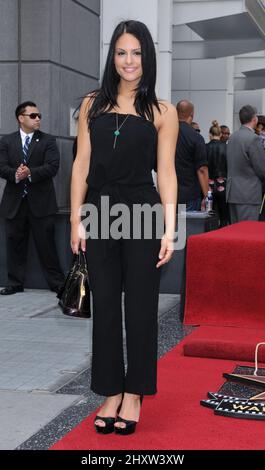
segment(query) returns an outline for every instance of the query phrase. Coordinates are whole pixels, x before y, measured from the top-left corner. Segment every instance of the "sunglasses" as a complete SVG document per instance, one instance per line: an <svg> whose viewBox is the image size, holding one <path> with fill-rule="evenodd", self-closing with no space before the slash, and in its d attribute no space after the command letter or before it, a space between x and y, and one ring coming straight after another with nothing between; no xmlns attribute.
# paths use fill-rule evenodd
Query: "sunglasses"
<svg viewBox="0 0 265 470"><path fill-rule="evenodd" d="M43 116L39 113L31 113L29 114L22 114L22 116L29 116L31 120L32 119L33 120L37 118L37 116L40 120L42 117Z"/></svg>
<svg viewBox="0 0 265 470"><path fill-rule="evenodd" d="M196 132L200 133L201 132L200 129L195 129Z"/></svg>

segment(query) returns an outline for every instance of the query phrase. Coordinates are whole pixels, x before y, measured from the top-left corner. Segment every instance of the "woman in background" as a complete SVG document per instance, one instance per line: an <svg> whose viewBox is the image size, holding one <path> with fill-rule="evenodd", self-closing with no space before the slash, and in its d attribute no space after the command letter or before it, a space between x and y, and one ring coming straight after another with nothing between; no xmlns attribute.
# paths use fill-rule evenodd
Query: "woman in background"
<svg viewBox="0 0 265 470"><path fill-rule="evenodd" d="M221 129L217 121L214 120L209 131L210 142L206 144L209 176L209 185L213 194L213 209L219 214L220 228L229 224L229 214L228 205L226 202L226 188L227 170L226 147L226 143L221 141Z"/></svg>

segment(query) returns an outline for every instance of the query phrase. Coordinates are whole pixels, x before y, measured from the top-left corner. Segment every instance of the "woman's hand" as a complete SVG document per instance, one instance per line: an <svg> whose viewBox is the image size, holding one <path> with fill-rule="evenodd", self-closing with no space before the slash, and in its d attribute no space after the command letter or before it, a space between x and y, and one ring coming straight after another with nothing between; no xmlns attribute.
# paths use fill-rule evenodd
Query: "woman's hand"
<svg viewBox="0 0 265 470"><path fill-rule="evenodd" d="M79 250L86 251L86 247L85 230L83 224L80 222L73 222L75 223L71 223L71 247L73 254L78 254Z"/></svg>
<svg viewBox="0 0 265 470"><path fill-rule="evenodd" d="M162 239L161 240L161 248L159 253L159 257L160 261L157 263L156 267L159 268L160 266L169 262L172 256L174 251L173 242L172 238L170 238L166 235L163 235Z"/></svg>

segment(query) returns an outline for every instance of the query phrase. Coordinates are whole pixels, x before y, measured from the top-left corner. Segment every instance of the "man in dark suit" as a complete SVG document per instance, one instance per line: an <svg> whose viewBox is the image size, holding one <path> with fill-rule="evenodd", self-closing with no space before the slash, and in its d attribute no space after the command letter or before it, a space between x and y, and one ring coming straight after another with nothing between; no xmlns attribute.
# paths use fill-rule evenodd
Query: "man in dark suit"
<svg viewBox="0 0 265 470"><path fill-rule="evenodd" d="M64 281L64 276L61 269L56 249L54 237L54 222L57 206L53 178L58 171L60 158L55 138L40 131L40 125L41 115L35 103L28 101L19 105L16 110L16 116L20 129L16 132L3 137L0 142L0 176L7 181L0 206L0 215L6 219L7 254L8 286L0 291L0 295L7 295L24 291L24 284L29 232L31 228L37 250L47 283L52 291L58 292Z"/></svg>
<svg viewBox="0 0 265 470"><path fill-rule="evenodd" d="M249 105L241 107L239 115L241 126L230 138L227 145L227 156L228 172L226 196L230 211L231 223L235 223L249 220L258 222L262 199L262 183L265 178L265 152L260 137L254 133L258 121L256 109Z"/></svg>

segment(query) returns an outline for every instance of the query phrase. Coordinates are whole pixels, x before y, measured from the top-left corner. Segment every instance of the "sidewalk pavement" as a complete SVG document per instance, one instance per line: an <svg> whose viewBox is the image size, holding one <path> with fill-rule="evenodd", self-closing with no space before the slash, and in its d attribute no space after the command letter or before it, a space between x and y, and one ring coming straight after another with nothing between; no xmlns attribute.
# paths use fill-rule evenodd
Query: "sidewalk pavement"
<svg viewBox="0 0 265 470"><path fill-rule="evenodd" d="M34 290L26 289L24 293L20 293L10 296L1 296L0 312L1 318L0 341L0 450L15 449L49 423L57 416L69 407L81 403L84 397L76 387L76 394L71 391L67 393L57 393L60 389L73 381L86 370L90 368L91 360L91 346L92 320L65 317L57 306L57 299L55 294L46 290ZM174 308L179 302L179 296L173 295L161 294L159 301L159 318Z"/></svg>

